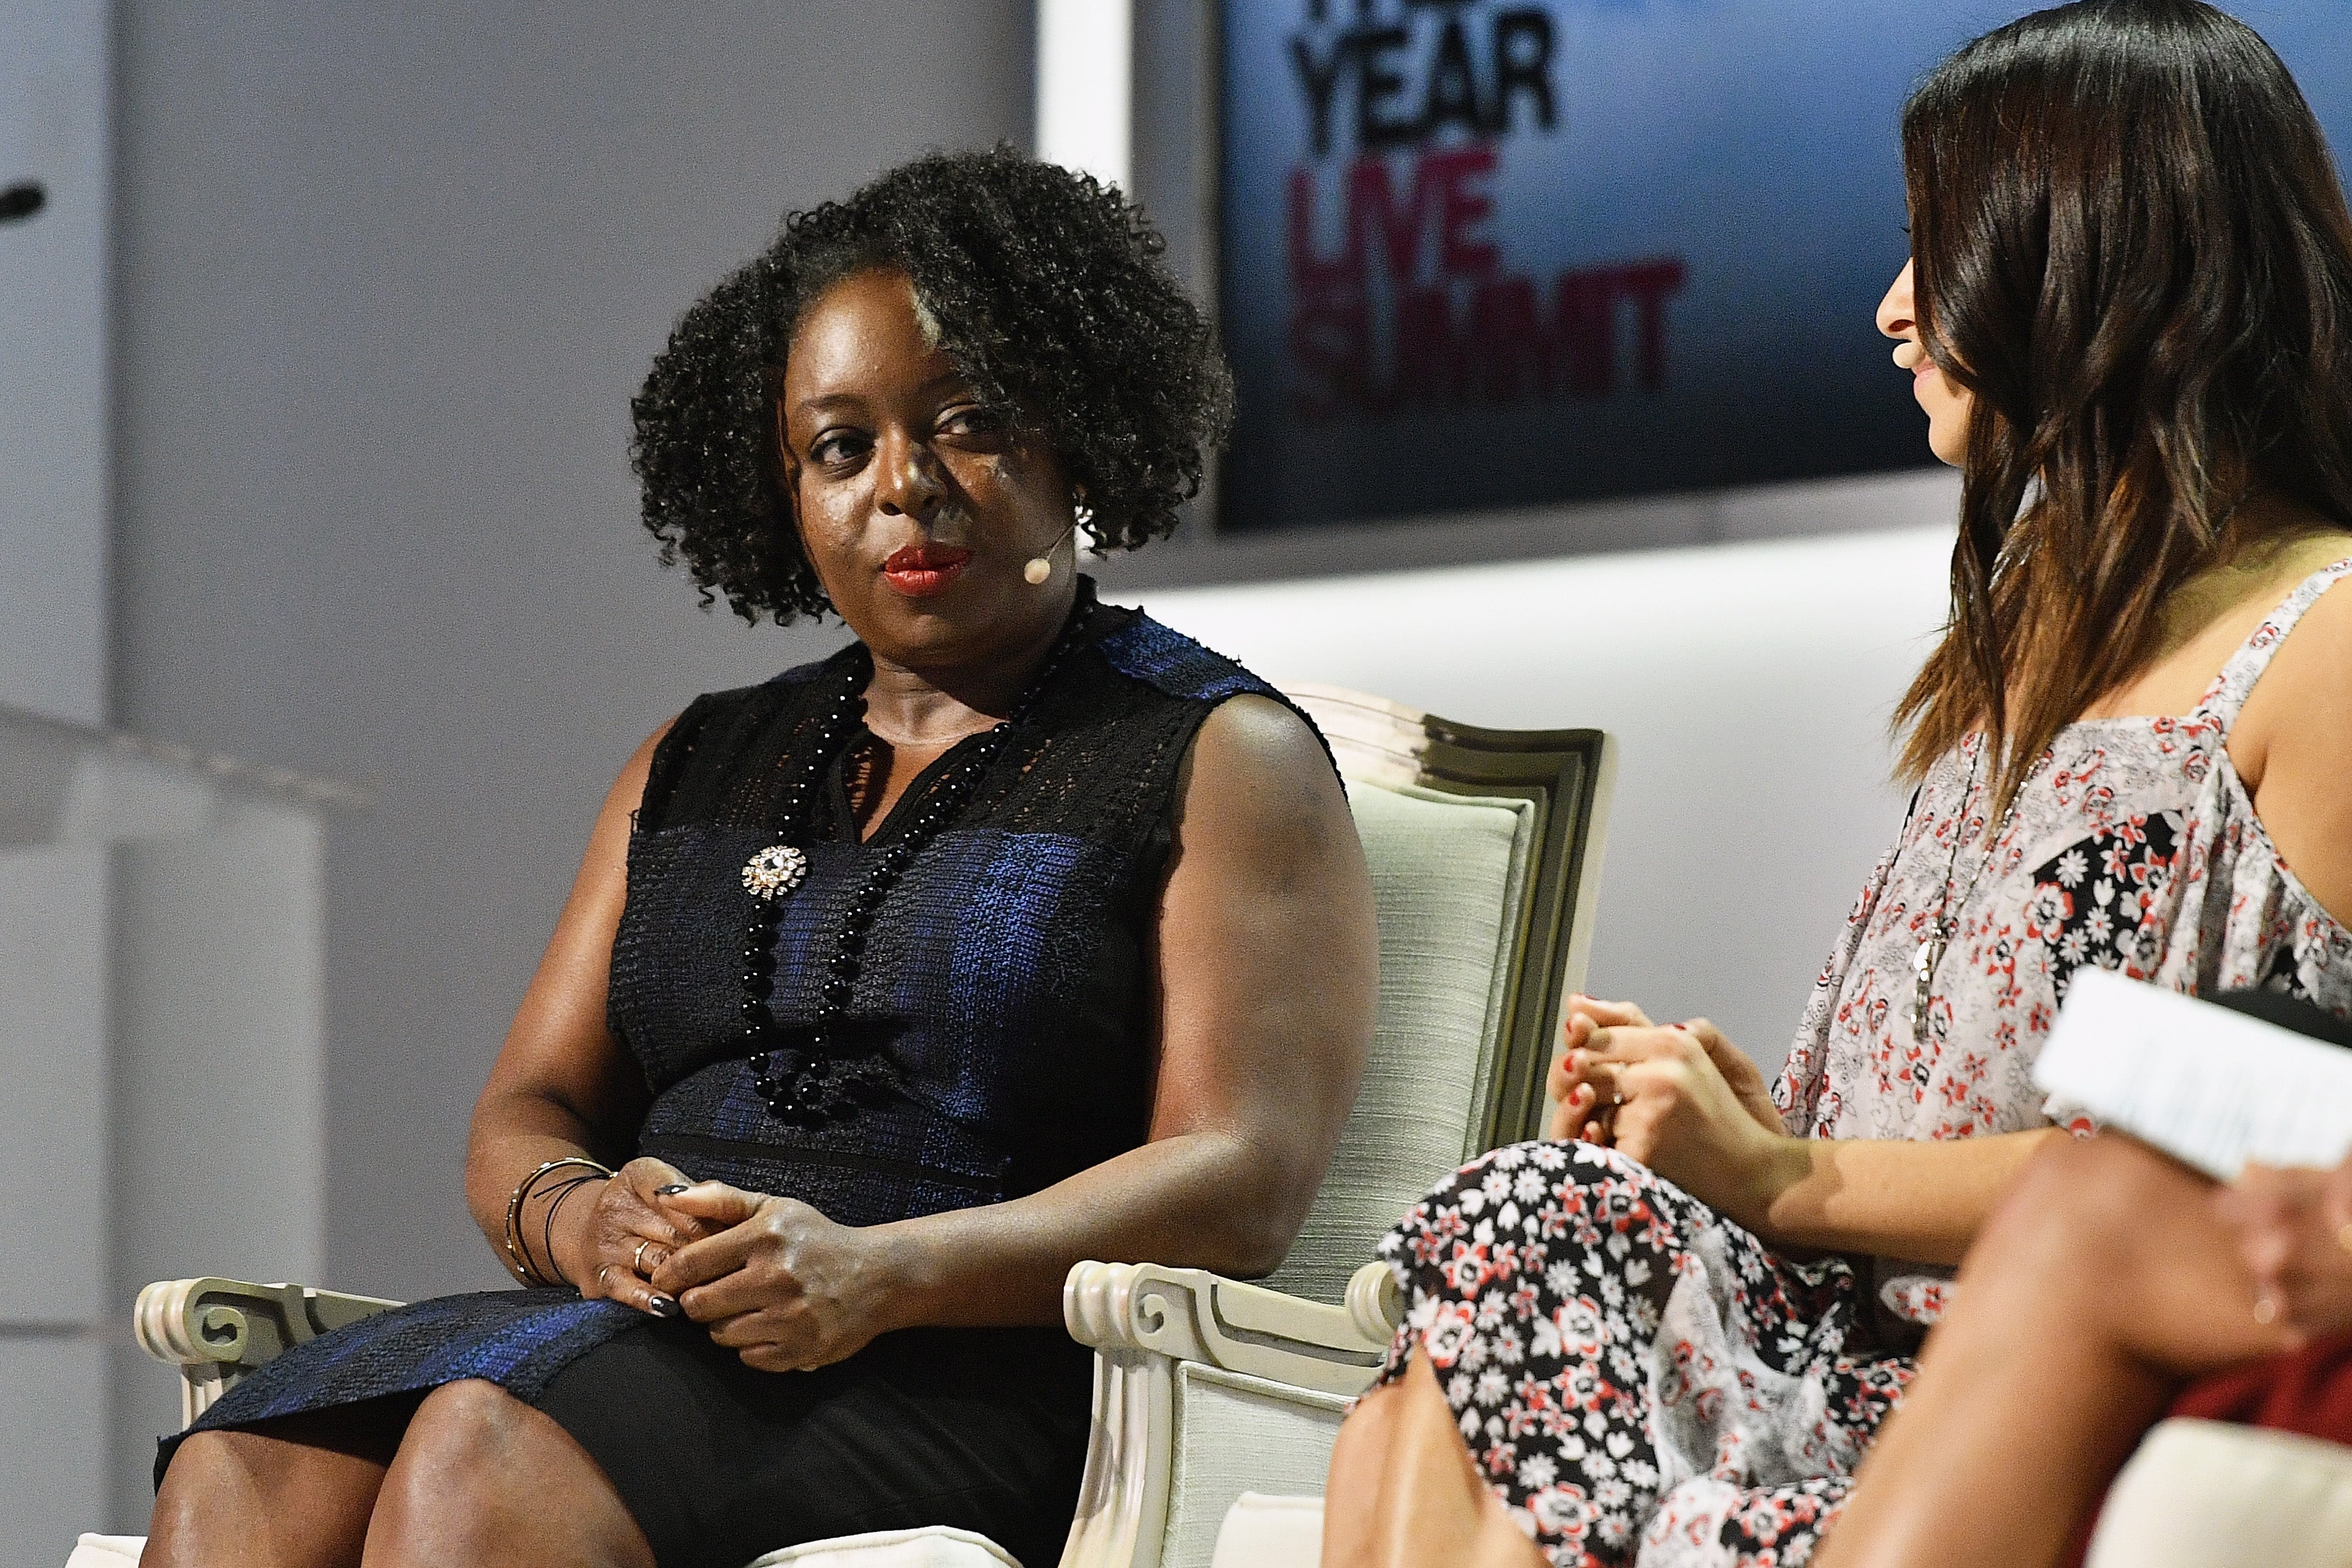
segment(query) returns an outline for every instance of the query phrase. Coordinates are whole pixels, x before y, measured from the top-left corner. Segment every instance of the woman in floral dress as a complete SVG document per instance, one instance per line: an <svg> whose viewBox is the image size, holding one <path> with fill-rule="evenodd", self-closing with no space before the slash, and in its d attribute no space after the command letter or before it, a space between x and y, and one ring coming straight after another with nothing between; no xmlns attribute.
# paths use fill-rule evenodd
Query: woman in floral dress
<svg viewBox="0 0 2352 1568"><path fill-rule="evenodd" d="M2352 595L2329 591L2352 572L2352 224L2320 131L2283 65L2251 29L2194 0L2084 0L1988 34L1936 71L1906 106L1902 132L1915 254L1877 313L1928 417L1930 447L1967 476L1949 629L1899 709L1913 806L1823 972L1777 1087L1704 1019L1657 1028L1633 1006L1578 999L1553 1079L1555 1142L1498 1149L1444 1182L1383 1243L1409 1303L1382 1381L1342 1430L1327 1510L1325 1563L1519 1561L1567 1565L1801 1564L1811 1556L1946 1304L1950 1273L2005 1191L2050 1141L2095 1130L2076 1107L2044 1101L2030 1075L2072 976L2088 963L2189 994L2264 986L2352 1013Z"/></svg>

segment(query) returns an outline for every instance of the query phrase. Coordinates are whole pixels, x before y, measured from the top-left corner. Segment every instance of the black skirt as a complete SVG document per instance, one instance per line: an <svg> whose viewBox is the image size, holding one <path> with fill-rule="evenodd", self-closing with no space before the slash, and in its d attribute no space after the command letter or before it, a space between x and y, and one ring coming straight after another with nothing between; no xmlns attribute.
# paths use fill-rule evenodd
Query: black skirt
<svg viewBox="0 0 2352 1568"><path fill-rule="evenodd" d="M616 1304L548 1289L497 1291L420 1302L368 1318L289 1351L248 1377L185 1432L161 1440L157 1483L183 1439L195 1431L246 1428L279 1417L341 1407L392 1441L429 1389L459 1379L487 1379L554 1418L597 1461L647 1538L662 1568L738 1568L778 1548L845 1534L931 1525L961 1526L990 1537L1028 1568L1057 1563L1075 1510L1090 1422L1091 1353L1057 1328L909 1330L884 1336L844 1362L808 1373L751 1371L692 1322L653 1319Z"/></svg>
<svg viewBox="0 0 2352 1568"><path fill-rule="evenodd" d="M597 1460L647 1538L662 1568L738 1568L780 1547L855 1533L931 1525L957 1526L988 1536L1028 1568L1048 1568L1059 1559L1076 1508L1090 1422L1091 1354L1059 1329L919 1329L886 1335L844 1363L805 1373L754 1372L690 1323L654 1321L571 1361L535 1401Z"/></svg>

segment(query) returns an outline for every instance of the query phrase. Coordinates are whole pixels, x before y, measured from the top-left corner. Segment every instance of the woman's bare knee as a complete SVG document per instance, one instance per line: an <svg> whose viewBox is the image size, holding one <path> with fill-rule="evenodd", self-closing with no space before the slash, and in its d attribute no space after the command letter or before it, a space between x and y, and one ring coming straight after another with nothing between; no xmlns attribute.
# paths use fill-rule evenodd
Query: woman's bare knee
<svg viewBox="0 0 2352 1568"><path fill-rule="evenodd" d="M418 1408L384 1481L369 1531L368 1563L373 1565L459 1562L653 1568L651 1549L601 1468L556 1422L489 1382L467 1379L436 1389Z"/></svg>
<svg viewBox="0 0 2352 1568"><path fill-rule="evenodd" d="M467 1514L500 1506L518 1462L528 1462L530 1435L521 1417L545 1418L491 1383L466 1379L438 1387L424 1400L410 1424L376 1503L373 1533L382 1536L389 1527L398 1536L454 1523Z"/></svg>
<svg viewBox="0 0 2352 1568"><path fill-rule="evenodd" d="M1930 1360L1949 1359L1972 1343L1983 1354L2011 1354L2021 1341L2041 1335L2046 1354L2059 1340L2100 1355L2135 1357L2152 1353L2186 1334L2200 1333L2215 1287L2200 1275L2192 1279L2184 1260L2210 1259L2218 1247L2209 1180L2137 1141L2103 1133L2090 1140L2056 1139L2031 1161L1989 1221L1963 1263L1953 1306L1927 1351Z"/></svg>
<svg viewBox="0 0 2352 1568"><path fill-rule="evenodd" d="M188 1436L177 1448L158 1491L142 1562L153 1568L188 1568L196 1564L286 1565L289 1568L335 1568L359 1563L366 1526L384 1469L382 1460L341 1447L304 1442L302 1426L279 1424L266 1431L210 1431Z"/></svg>
<svg viewBox="0 0 2352 1568"><path fill-rule="evenodd" d="M407 1465L425 1459L443 1466L493 1461L518 1442L529 1440L529 1422L547 1419L494 1384L476 1378L447 1384L433 1391L420 1405L401 1445L399 1461Z"/></svg>
<svg viewBox="0 0 2352 1568"><path fill-rule="evenodd" d="M1381 1568L1443 1563L1465 1568L1541 1568L1543 1559L1513 1522L1502 1500L1481 1478L1425 1355L1415 1354L1402 1376L1367 1394L1342 1425L1328 1479L1326 1520L1321 1561L1331 1568Z"/></svg>
<svg viewBox="0 0 2352 1568"><path fill-rule="evenodd" d="M2076 1278L2110 1288L2137 1270L2153 1237L2183 1224L2203 1221L2200 1199L2209 1182L2128 1136L2104 1134L2090 1139L2055 1139L2026 1165L1969 1254L1967 1272L1973 1275L2012 1266L2031 1268L2046 1278Z"/></svg>
<svg viewBox="0 0 2352 1568"><path fill-rule="evenodd" d="M142 1562L162 1568L176 1568L206 1561L200 1548L211 1531L206 1528L215 1518L234 1519L236 1499L247 1490L252 1467L236 1450L246 1433L205 1432L184 1439L158 1487Z"/></svg>

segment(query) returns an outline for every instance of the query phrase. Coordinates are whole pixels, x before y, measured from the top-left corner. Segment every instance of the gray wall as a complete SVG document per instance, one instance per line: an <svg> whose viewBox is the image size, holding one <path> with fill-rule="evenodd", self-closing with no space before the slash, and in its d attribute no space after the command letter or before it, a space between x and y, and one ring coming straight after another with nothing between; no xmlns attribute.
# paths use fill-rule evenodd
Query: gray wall
<svg viewBox="0 0 2352 1568"><path fill-rule="evenodd" d="M0 184L37 178L47 188L48 205L30 220L0 227L0 754L7 754L13 709L89 724L104 719L107 679L106 239L110 222L106 0L45 0L0 6ZM38 836L0 829L0 1180L9 1191L44 1194L26 1210L21 1258L0 1294L0 1565L60 1562L72 1535L63 1520L93 1521L102 1494L107 1342L118 1331L109 1287L108 1005L110 867L103 846L42 847ZM27 776L6 767L8 829L22 829Z"/></svg>
<svg viewBox="0 0 2352 1568"><path fill-rule="evenodd" d="M1618 773L1605 832L1584 988L1638 1003L1662 1020L1709 1016L1770 1074L1780 1069L1821 966L1861 885L1896 834L1907 792L1895 780L1888 720L1946 616L1958 475L1937 471L1864 477L1724 498L1691 523L1716 526L1687 547L1145 592L1153 614L1274 680L1348 686L1458 721L1502 728L1603 728L1618 742ZM1800 509L1819 525L1809 538L1766 538L1755 531L1777 509Z"/></svg>
<svg viewBox="0 0 2352 1568"><path fill-rule="evenodd" d="M1028 0L806 0L668 6L435 0L393 7L348 0L123 0L118 18L118 482L115 717L135 730L362 783L381 804L334 824L328 859L330 1279L343 1289L410 1297L503 1279L460 1207L458 1173L467 1113L557 911L603 788L638 740L698 690L761 678L831 638L757 632L698 609L688 584L656 569L625 468L626 400L677 313L723 270L763 244L782 209L824 198L925 147L1026 140L1032 113Z"/></svg>

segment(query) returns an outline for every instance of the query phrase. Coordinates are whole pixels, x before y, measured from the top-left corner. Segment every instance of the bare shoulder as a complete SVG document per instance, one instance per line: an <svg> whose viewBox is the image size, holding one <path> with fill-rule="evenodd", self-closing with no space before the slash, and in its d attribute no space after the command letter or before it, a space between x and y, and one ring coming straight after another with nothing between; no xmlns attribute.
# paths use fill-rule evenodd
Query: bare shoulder
<svg viewBox="0 0 2352 1568"><path fill-rule="evenodd" d="M1199 732L1199 748L1226 753L1232 760L1273 768L1305 768L1319 778L1332 778L1332 771L1320 739L1295 710L1273 698L1245 693L1222 702L1208 715Z"/></svg>
<svg viewBox="0 0 2352 1568"><path fill-rule="evenodd" d="M581 873L583 883L593 878L625 882L626 850L635 815L642 804L656 751L676 721L666 721L634 750L605 795L592 830Z"/></svg>
<svg viewBox="0 0 2352 1568"><path fill-rule="evenodd" d="M1183 785L1184 816L1191 820L1205 815L1202 808L1270 827L1303 816L1328 819L1334 811L1345 817L1346 799L1319 737L1298 714L1276 700L1245 694L1223 702L1204 721L1194 742Z"/></svg>
<svg viewBox="0 0 2352 1568"><path fill-rule="evenodd" d="M1175 818L1175 853L1171 869L1180 881L1207 874L1238 887L1284 886L1297 879L1346 886L1368 877L1348 799L1319 738L1305 720L1277 700L1249 694L1225 700L1202 723L1186 762Z"/></svg>
<svg viewBox="0 0 2352 1568"><path fill-rule="evenodd" d="M627 811L635 811L641 803L654 757L661 743L677 721L673 717L657 727L628 757L610 793L608 804L618 803Z"/></svg>
<svg viewBox="0 0 2352 1568"><path fill-rule="evenodd" d="M2316 725L2352 724L2352 576L2338 580L2312 602L2272 658L2248 699L2240 726L2258 754L2265 757ZM2293 574L2294 583L2304 581L2311 572L2352 555L2352 534L2312 542L2318 547L2306 552L2307 570ZM2233 738L2233 757L2242 750Z"/></svg>
<svg viewBox="0 0 2352 1568"><path fill-rule="evenodd" d="M2229 742L2232 761L2252 795L2256 812L2277 850L2315 898L2339 921L2352 921L2352 579L2340 581L2313 603L2280 647L2250 696Z"/></svg>

